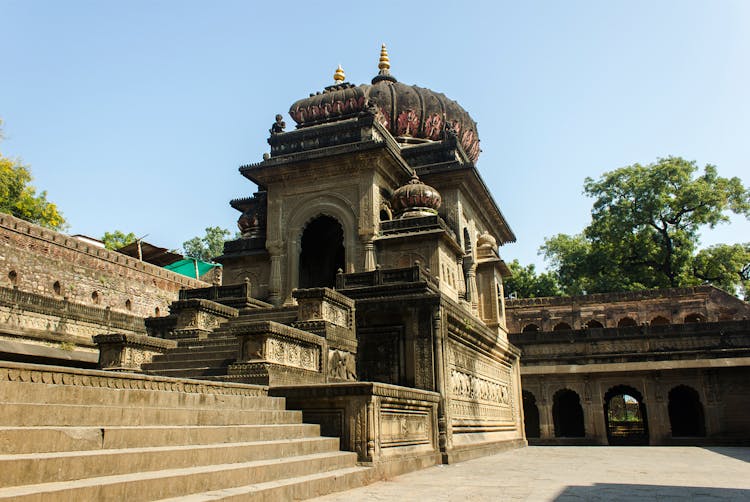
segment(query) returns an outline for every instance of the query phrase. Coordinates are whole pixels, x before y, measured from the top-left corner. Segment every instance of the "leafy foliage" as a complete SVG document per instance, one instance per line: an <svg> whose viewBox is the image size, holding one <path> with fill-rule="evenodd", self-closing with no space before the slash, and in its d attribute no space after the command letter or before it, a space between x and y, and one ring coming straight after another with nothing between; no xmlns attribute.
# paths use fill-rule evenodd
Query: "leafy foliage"
<svg viewBox="0 0 750 502"><path fill-rule="evenodd" d="M708 282L731 293L738 293L746 300L750 300L750 243L742 244L719 244L699 251L693 260L693 275L704 282Z"/></svg>
<svg viewBox="0 0 750 502"><path fill-rule="evenodd" d="M697 163L677 157L668 157L646 166L636 164L605 173L597 180L585 179L584 193L595 199L592 211L592 222L580 235L572 236L561 234L547 240L540 250L552 265L566 294L573 294L681 286L712 282L718 285L735 283L727 282L731 269L739 273L738 267L743 255L738 251L730 252L722 248L696 254L700 227L705 226L712 228L729 219L727 213L732 212L750 217L750 193L738 178L725 178L718 176L716 168L709 164L699 174Z"/></svg>
<svg viewBox="0 0 750 502"><path fill-rule="evenodd" d="M67 227L65 220L55 204L48 201L46 191L36 194L36 189L30 184L32 177L30 170L18 160L5 157L0 152L0 211L42 226L56 230L62 230Z"/></svg>
<svg viewBox="0 0 750 502"><path fill-rule="evenodd" d="M223 253L223 245L227 238L232 233L228 230L222 228L218 227L210 227L206 228L206 234L202 237L195 237L183 243L183 254L188 257L205 261L212 261L213 258L219 256Z"/></svg>
<svg viewBox="0 0 750 502"><path fill-rule="evenodd" d="M106 248L112 250L116 250L129 244L137 240L137 238L135 234L131 232L126 234L119 230L116 230L112 232L105 232L101 239L104 243Z"/></svg>
<svg viewBox="0 0 750 502"><path fill-rule="evenodd" d="M552 296L559 296L561 293L560 287L554 274L549 272L536 273L534 263L523 267L516 259L508 265L513 275L504 280L504 290L506 295L515 295L519 298L530 298Z"/></svg>

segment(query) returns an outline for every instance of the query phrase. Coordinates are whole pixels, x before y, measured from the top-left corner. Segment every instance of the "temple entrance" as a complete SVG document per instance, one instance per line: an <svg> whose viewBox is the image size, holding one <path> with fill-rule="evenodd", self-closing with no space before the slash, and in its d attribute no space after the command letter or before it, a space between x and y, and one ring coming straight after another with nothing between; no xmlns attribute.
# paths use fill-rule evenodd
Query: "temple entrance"
<svg viewBox="0 0 750 502"><path fill-rule="evenodd" d="M697 391L690 387L684 385L680 385L672 389L669 393L669 399L668 410L673 437L705 437L706 433L705 428L705 421L703 408Z"/></svg>
<svg viewBox="0 0 750 502"><path fill-rule="evenodd" d="M620 385L610 389L604 396L605 416L609 445L647 445L649 441L645 407L642 396L638 391L628 386Z"/></svg>
<svg viewBox="0 0 750 502"><path fill-rule="evenodd" d="M553 403L553 418L556 437L585 437L584 418L579 396L575 391L568 389L563 389L555 393Z"/></svg>
<svg viewBox="0 0 750 502"><path fill-rule="evenodd" d="M299 260L299 288L322 287L334 287L337 270L345 268L345 251L343 243L343 230L341 224L334 218L322 215L309 222L304 230L301 241L301 250Z"/></svg>
<svg viewBox="0 0 750 502"><path fill-rule="evenodd" d="M528 438L540 438L540 430L539 411L537 406L535 397L531 392L523 391L522 394L524 417L524 426L527 439Z"/></svg>

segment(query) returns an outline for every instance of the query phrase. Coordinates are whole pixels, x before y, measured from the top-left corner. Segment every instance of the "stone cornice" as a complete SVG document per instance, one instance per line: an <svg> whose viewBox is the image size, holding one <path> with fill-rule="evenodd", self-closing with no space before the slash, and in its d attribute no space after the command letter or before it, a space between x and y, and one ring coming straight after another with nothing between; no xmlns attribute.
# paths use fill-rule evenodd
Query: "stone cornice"
<svg viewBox="0 0 750 502"><path fill-rule="evenodd" d="M146 330L143 318L136 316L119 312L115 312L108 308L81 304L62 299L56 299L34 293L25 292L10 288L0 287L0 305L11 308L83 322L91 323L101 326L103 331L108 327L137 332L145 332Z"/></svg>
<svg viewBox="0 0 750 502"><path fill-rule="evenodd" d="M330 288L320 287L322 288L313 288L297 289L292 292L292 296L296 299L324 299L343 308L354 308L355 303L352 299Z"/></svg>
<svg viewBox="0 0 750 502"><path fill-rule="evenodd" d="M131 334L100 334L93 337L94 342L98 345L111 344L120 344L131 347L135 347L150 350L157 350L162 351L177 347L177 342L173 340L169 340L145 335Z"/></svg>
<svg viewBox="0 0 750 502"><path fill-rule="evenodd" d="M429 391L376 382L348 382L344 383L330 383L323 385L314 384L308 385L278 386L271 389L271 395L281 395L292 398L297 397L317 397L354 396L376 396L386 398L425 401L429 403L437 403L440 398L440 394Z"/></svg>
<svg viewBox="0 0 750 502"><path fill-rule="evenodd" d="M255 385L162 377L130 373L118 373L99 370L88 370L64 367L0 361L0 381L23 382L88 387L97 387L115 389L137 389L159 391L168 391L207 394L249 396L267 396L268 387Z"/></svg>
<svg viewBox="0 0 750 502"><path fill-rule="evenodd" d="M569 306L575 304L611 303L621 301L638 301L652 299L673 299L679 297L694 297L701 294L705 295L715 292L725 295L732 296L727 293L710 285L703 285L691 287L646 290L606 293L597 293L585 295L561 297L547 297L506 300L506 309L536 306Z"/></svg>
<svg viewBox="0 0 750 502"><path fill-rule="evenodd" d="M170 309L170 313L176 313L185 309L195 309L212 314L227 318L238 316L239 310L235 308L210 300L194 298L194 299L179 300L172 302Z"/></svg>
<svg viewBox="0 0 750 502"><path fill-rule="evenodd" d="M269 334L281 338L297 342L305 342L312 345L321 346L325 344L325 340L321 337L299 329L272 321L256 321L258 322L249 323L236 326L232 325L229 329L234 336L243 335L250 335Z"/></svg>

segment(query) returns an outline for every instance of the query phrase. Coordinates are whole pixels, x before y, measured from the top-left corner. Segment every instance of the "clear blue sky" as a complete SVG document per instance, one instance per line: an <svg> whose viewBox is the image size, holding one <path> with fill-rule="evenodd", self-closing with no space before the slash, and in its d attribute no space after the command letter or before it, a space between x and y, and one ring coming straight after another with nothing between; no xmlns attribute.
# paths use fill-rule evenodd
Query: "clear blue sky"
<svg viewBox="0 0 750 502"><path fill-rule="evenodd" d="M369 2L130 1L126 2L0 0L3 46L0 62L0 116L5 120L2 154L21 157L31 167L37 188L45 189L70 223L69 231L99 237L107 230L130 231L171 249L215 224L234 230L238 213L228 206L229 199L251 195L255 187L238 174L239 165L260 161L275 113L286 113L292 102L331 84L335 65L342 64L351 83L367 83L375 74L381 41L388 45L394 75L402 82L429 87L460 102L478 123L483 152L477 165L519 240L500 249L505 259L543 264L536 252L544 238L560 232L577 233L589 222L591 201L581 195L583 178L637 162L646 163L670 154L717 165L721 176L738 176L749 184L750 134L750 1L725 1ZM703 234L703 244L750 241L750 222L736 217L733 223Z"/></svg>

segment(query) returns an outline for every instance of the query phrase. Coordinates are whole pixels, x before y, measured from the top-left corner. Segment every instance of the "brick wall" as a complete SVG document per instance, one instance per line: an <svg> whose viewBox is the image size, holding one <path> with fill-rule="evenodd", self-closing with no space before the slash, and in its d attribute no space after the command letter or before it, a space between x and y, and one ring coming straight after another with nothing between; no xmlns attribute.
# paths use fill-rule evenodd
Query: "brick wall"
<svg viewBox="0 0 750 502"><path fill-rule="evenodd" d="M207 287L207 283L189 278L118 253L90 245L64 234L34 225L6 214L0 214L0 285L61 300L67 299L71 302L104 308L108 307L114 312L120 312L143 317L155 315L158 309L159 315L167 315L169 303L178 298L178 291L183 288Z"/></svg>

